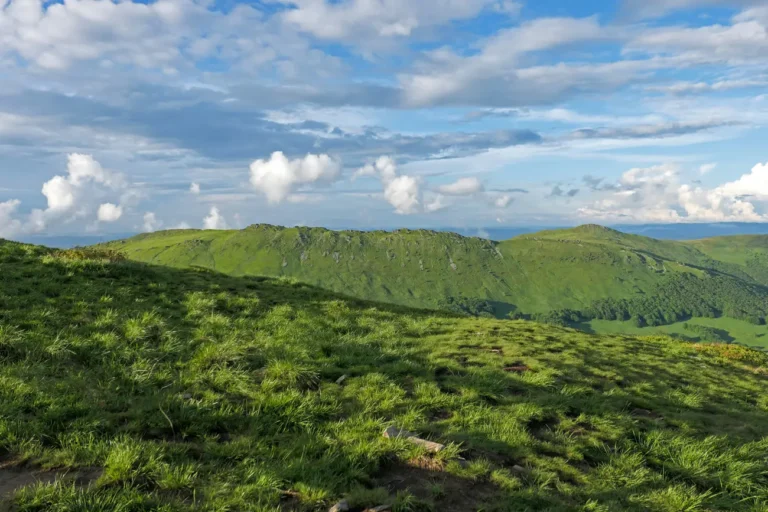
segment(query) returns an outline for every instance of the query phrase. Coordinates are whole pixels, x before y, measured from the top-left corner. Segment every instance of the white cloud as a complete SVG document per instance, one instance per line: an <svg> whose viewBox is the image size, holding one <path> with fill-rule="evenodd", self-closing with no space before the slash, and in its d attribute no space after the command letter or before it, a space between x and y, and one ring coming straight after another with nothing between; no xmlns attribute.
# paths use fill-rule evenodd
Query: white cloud
<svg viewBox="0 0 768 512"><path fill-rule="evenodd" d="M527 53L545 50L568 44L612 38L619 36L608 28L600 26L595 18L540 18L517 27L503 30L484 41L478 54L465 57L444 49L429 53L430 61L421 65L422 71L402 76L401 81L408 105L417 106L456 101L470 103L483 96L498 97L502 102L522 93L526 98L520 104L530 103L530 98L538 94L556 95L565 89L572 89L574 82L584 82L580 68L565 69L561 66L523 67L522 57ZM613 77L602 71L601 78L608 83L614 83L619 69L613 69ZM594 75L597 70L609 68L594 67L588 71ZM556 84L564 79L568 81L568 85Z"/></svg>
<svg viewBox="0 0 768 512"><path fill-rule="evenodd" d="M319 38L332 40L353 41L364 46L376 45L382 39L410 37L417 30L444 24L453 20L465 19L474 17L486 7L499 8L507 8L510 12L515 10L515 2L488 0L440 0L422 1L400 0L345 0L337 2L322 0L280 0L284 3L295 7L281 14L285 21Z"/></svg>
<svg viewBox="0 0 768 512"><path fill-rule="evenodd" d="M304 185L319 183L331 183L337 179L341 170L341 164L336 160L325 154L315 155L311 153L300 159L289 160L283 153L278 151L272 154L269 160L255 160L250 167L250 182L255 189L265 194L270 203L281 203L297 189Z"/></svg>
<svg viewBox="0 0 768 512"><path fill-rule="evenodd" d="M22 226L20 221L14 218L14 216L21 201L13 199L4 202L0 202L0 237L10 237L16 235L21 230Z"/></svg>
<svg viewBox="0 0 768 512"><path fill-rule="evenodd" d="M666 55L677 52L682 66L685 62L711 65L719 62L733 64L764 63L768 61L768 17L761 9L751 9L743 12L734 18L731 25L716 24L699 27L665 26L643 31L627 45L627 51L640 51ZM725 83L720 86L725 90L730 86Z"/></svg>
<svg viewBox="0 0 768 512"><path fill-rule="evenodd" d="M2 36L0 50L17 52L24 59L42 68L50 70L63 70L76 62L108 57L121 61L129 61L142 67L155 66L160 67L170 65L178 56L177 46L184 31L184 26L194 11L201 12L194 3L176 0L162 0L149 4L92 0L70 0L66 2L44 5L41 0L11 0L0 12L0 32Z"/></svg>
<svg viewBox="0 0 768 512"><path fill-rule="evenodd" d="M213 206L210 210L208 215L203 219L203 229L214 230L223 230L228 229L228 225L224 217L220 211L217 207Z"/></svg>
<svg viewBox="0 0 768 512"><path fill-rule="evenodd" d="M197 182L192 182L189 189L190 193L197 195L200 194L201 190L200 186Z"/></svg>
<svg viewBox="0 0 768 512"><path fill-rule="evenodd" d="M158 230L162 227L163 223L157 219L155 212L146 212L143 217L143 224L142 228L144 232L153 232Z"/></svg>
<svg viewBox="0 0 768 512"><path fill-rule="evenodd" d="M742 176L738 180L724 184L720 188L724 193L734 197L739 196L752 196L762 200L768 200L768 163L764 164L758 164L752 168L751 172Z"/></svg>
<svg viewBox="0 0 768 512"><path fill-rule="evenodd" d="M47 201L47 209L33 209L25 220L14 219L13 215L20 203L15 200L0 203L0 224L5 225L3 232L19 232L34 233L44 231L52 224L65 223L91 215L95 212L97 222L115 222L121 218L126 208L135 204L143 197L138 191L132 188L121 174L103 168L92 156L74 153L68 156L67 175L57 175L44 183L41 190ZM99 202L110 196L117 197L118 202Z"/></svg>
<svg viewBox="0 0 768 512"><path fill-rule="evenodd" d="M395 209L396 213L404 215L418 213L421 209L421 199L420 180L412 176L404 175L399 175L395 161L390 156L381 156L376 161L357 170L353 175L352 180L364 176L378 177L384 187L384 197Z"/></svg>
<svg viewBox="0 0 768 512"><path fill-rule="evenodd" d="M726 183L711 189L680 183L678 166L668 164L653 167L632 169L624 173L616 185L605 188L598 193L598 199L578 211L584 217L614 221L663 222L747 222L768 221L768 164L758 164L747 174L735 181Z"/></svg>
<svg viewBox="0 0 768 512"><path fill-rule="evenodd" d="M477 194L484 191L483 185L476 177L469 177L467 178L460 178L454 183L443 185L438 187L439 192L446 195L459 196L465 196Z"/></svg>
<svg viewBox="0 0 768 512"><path fill-rule="evenodd" d="M512 196L508 194L503 194L494 199L494 205L498 208L506 208L513 200Z"/></svg>
<svg viewBox="0 0 768 512"><path fill-rule="evenodd" d="M112 203L105 203L100 205L98 209L97 216L98 221L103 222L114 222L120 219L122 215L123 211L121 206L116 205Z"/></svg>
<svg viewBox="0 0 768 512"><path fill-rule="evenodd" d="M739 80L722 80L711 83L705 82L679 82L668 85L657 85L647 86L646 90L653 92L659 92L677 95L691 94L711 92L720 92L746 88L764 87L768 86L768 81L764 80L750 79L741 79Z"/></svg>
<svg viewBox="0 0 768 512"><path fill-rule="evenodd" d="M419 212L420 200L419 202L420 192L419 182L415 177L404 175L396 178L386 184L384 191L384 195L387 201L395 207L396 213L405 215Z"/></svg>
<svg viewBox="0 0 768 512"><path fill-rule="evenodd" d="M709 173L714 170L717 166L717 163L710 163L702 165L699 168L699 172L701 175L705 175Z"/></svg>

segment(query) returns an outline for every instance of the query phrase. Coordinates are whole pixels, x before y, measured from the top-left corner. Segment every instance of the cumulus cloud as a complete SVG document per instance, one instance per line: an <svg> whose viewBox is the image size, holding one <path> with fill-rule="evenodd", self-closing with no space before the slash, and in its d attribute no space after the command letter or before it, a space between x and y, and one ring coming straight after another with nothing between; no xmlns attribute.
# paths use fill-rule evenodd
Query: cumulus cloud
<svg viewBox="0 0 768 512"><path fill-rule="evenodd" d="M604 188L597 191L599 198L587 206L580 209L579 214L584 217L615 221L622 220L645 222L709 222L738 221L749 222L768 221L768 164L758 164L748 173L735 180L713 188L706 188L680 182L680 170L678 166L667 164L646 168L635 168L624 173L614 188Z"/></svg>
<svg viewBox="0 0 768 512"><path fill-rule="evenodd" d="M90 155L73 153L67 156L67 174L55 176L43 184L41 191L47 201L47 209L34 209L23 224L23 230L27 232L39 232L44 230L52 223L67 222L90 215L96 210L96 220L104 222L115 222L121 217L125 208L138 202L141 197L137 190L133 189L122 174L104 168ZM110 196L117 196L117 203L109 202L101 203L97 201Z"/></svg>
<svg viewBox="0 0 768 512"><path fill-rule="evenodd" d="M327 184L333 182L339 177L341 170L341 165L339 161L325 154L309 154L302 158L290 160L280 151L273 153L268 160L259 159L253 162L250 167L250 181L253 187L264 194L270 203L281 203L296 190L302 186L314 184Z"/></svg>
<svg viewBox="0 0 768 512"><path fill-rule="evenodd" d="M210 210L208 215L203 219L203 229L212 230L224 230L229 228L229 227L223 215L217 207L213 206Z"/></svg>
<svg viewBox="0 0 768 512"><path fill-rule="evenodd" d="M197 182L192 182L189 190L192 194L196 195L200 194L201 190L200 186Z"/></svg>
<svg viewBox="0 0 768 512"><path fill-rule="evenodd" d="M412 176L404 175L399 175L395 160L388 156L381 156L376 161L361 168L353 174L353 179L365 176L377 177L381 181L384 188L384 197L395 209L395 213L406 215L421 212L421 200L420 180Z"/></svg>
<svg viewBox="0 0 768 512"><path fill-rule="evenodd" d="M177 58L176 43L181 42L174 38L183 36L185 19L192 10L199 11L192 2L164 0L148 4L130 2L108 2L96 0L75 0L47 5L40 0L9 0L0 11L0 32L3 36L0 51L15 51L24 59L42 68L50 70L62 70L76 62L112 56L121 61L131 60L142 67L167 65Z"/></svg>
<svg viewBox="0 0 768 512"><path fill-rule="evenodd" d="M0 202L0 237L10 237L15 235L20 231L22 226L20 221L14 218L14 216L21 202L15 199L2 202Z"/></svg>
<svg viewBox="0 0 768 512"><path fill-rule="evenodd" d="M162 226L163 223L157 219L155 212L146 212L143 217L143 224L142 228L144 232L153 232L159 230Z"/></svg>
<svg viewBox="0 0 768 512"><path fill-rule="evenodd" d="M469 177L467 178L459 178L456 182L440 186L436 189L442 194L456 196L465 196L477 194L484 191L484 186L476 177Z"/></svg>
<svg viewBox="0 0 768 512"><path fill-rule="evenodd" d="M98 221L103 222L114 222L120 219L123 213L122 207L111 203L105 203L100 205L98 209L97 216Z"/></svg>

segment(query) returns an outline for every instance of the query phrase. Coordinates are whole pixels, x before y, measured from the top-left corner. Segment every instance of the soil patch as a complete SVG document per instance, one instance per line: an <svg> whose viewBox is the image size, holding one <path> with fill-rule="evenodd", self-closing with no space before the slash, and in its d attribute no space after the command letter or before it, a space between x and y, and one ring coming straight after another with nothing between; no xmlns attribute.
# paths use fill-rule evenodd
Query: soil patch
<svg viewBox="0 0 768 512"><path fill-rule="evenodd" d="M407 491L422 500L434 502L435 509L444 512L465 512L469 510L480 510L483 503L492 503L494 498L498 493L497 487L488 482L480 482L461 478L451 474L422 467L416 467L404 464L396 464L384 469L375 479L376 484L386 488L392 495L400 491Z"/></svg>
<svg viewBox="0 0 768 512"><path fill-rule="evenodd" d="M103 468L86 468L78 470L43 470L39 468L23 466L19 467L6 467L0 466L0 512L4 512L9 509L10 501L15 493L25 487L39 483L48 484L58 481L73 483L80 487L86 487L99 478L103 472Z"/></svg>

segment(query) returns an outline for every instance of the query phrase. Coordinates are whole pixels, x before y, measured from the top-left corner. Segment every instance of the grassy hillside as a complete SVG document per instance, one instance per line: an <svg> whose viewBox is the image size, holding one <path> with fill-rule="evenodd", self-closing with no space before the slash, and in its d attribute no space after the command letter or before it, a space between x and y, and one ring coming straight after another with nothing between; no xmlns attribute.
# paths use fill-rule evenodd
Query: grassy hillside
<svg viewBox="0 0 768 512"><path fill-rule="evenodd" d="M189 230L154 233L108 244L132 259L181 268L204 267L235 275L289 276L317 286L363 298L419 307L437 307L449 299L471 298L489 301L500 318L514 311L529 315L566 309L586 312L599 300L628 301L611 307L621 311L613 316L643 316L642 323L669 323L691 316L729 316L763 322L768 310L768 253L747 249L747 242L735 249L727 249L730 239L717 241L719 249L703 244L656 240L592 225L520 236L500 243L431 231L359 232L351 231L337 232L316 228L287 228L259 225L239 231L209 231ZM678 304L680 298L704 299L702 311L693 304ZM677 297L674 304L655 302L656 297Z"/></svg>
<svg viewBox="0 0 768 512"><path fill-rule="evenodd" d="M123 261L114 253L60 252L13 243L1 243L0 252L0 492L20 511L325 510L342 498L355 510L387 504L395 511L547 510L552 511L756 511L768 508L768 356L736 345L697 345L665 339L600 336L526 322L460 318L354 300L306 285L283 280L233 277L207 271L164 268ZM394 425L446 446L436 454L403 438L386 439L381 432Z"/></svg>

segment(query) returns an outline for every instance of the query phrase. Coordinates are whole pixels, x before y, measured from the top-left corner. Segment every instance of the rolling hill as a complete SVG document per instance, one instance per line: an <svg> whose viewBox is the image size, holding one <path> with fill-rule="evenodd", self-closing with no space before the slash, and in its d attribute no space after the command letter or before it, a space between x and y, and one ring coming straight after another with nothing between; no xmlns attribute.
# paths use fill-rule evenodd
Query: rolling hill
<svg viewBox="0 0 768 512"><path fill-rule="evenodd" d="M182 269L126 261L119 253L105 250L58 250L0 241L0 503L18 511L320 511L344 500L347 510L434 511L759 511L768 507L768 355L737 345L687 343L667 338L598 335L528 322L466 317L363 301L287 279L231 276L200 268Z"/></svg>
<svg viewBox="0 0 768 512"><path fill-rule="evenodd" d="M147 234L104 245L120 251L134 260L180 268L203 267L234 275L286 276L333 291L367 299L426 308L448 307L476 312L472 300L488 301L488 306L479 310L490 311L498 317L514 316L574 325L595 320L633 320L637 327L668 325L695 317L728 317L745 323L764 324L768 309L768 236L720 238L688 242L664 241L625 233L595 225L523 235L499 243L445 232L400 230L392 232L331 231L319 228L282 228L263 224L236 231L179 230Z"/></svg>

